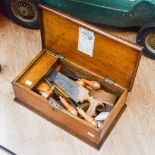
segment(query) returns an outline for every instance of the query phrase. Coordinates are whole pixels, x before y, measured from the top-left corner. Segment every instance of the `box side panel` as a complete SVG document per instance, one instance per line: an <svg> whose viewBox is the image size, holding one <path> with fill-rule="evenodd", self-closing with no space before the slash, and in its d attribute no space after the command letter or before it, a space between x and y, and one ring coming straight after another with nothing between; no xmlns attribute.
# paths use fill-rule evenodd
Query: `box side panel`
<svg viewBox="0 0 155 155"><path fill-rule="evenodd" d="M113 109L111 111L109 115L103 124L101 132L100 139L102 141L104 141L112 127L116 124L117 120L118 117L122 110L126 105L125 102L126 104L127 94L128 94L127 91L124 91L124 92L120 98L117 102Z"/></svg>
<svg viewBox="0 0 155 155"><path fill-rule="evenodd" d="M121 116L125 110L127 106L125 103L124 105L120 112L111 125L108 129L106 133L106 134L103 135L100 141L100 144L98 144L98 149L100 149L103 144L112 130L118 121Z"/></svg>

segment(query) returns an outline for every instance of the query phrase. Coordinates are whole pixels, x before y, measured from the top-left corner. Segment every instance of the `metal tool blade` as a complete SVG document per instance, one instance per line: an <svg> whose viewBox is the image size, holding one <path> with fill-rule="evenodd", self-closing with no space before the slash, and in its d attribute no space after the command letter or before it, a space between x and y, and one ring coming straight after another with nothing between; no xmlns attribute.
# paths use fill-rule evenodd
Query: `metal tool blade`
<svg viewBox="0 0 155 155"><path fill-rule="evenodd" d="M56 71L55 69L51 74L50 73L49 79L57 85L67 94L77 103L81 102L80 101L79 96L80 91L79 93L79 86L81 90L82 89L84 88L82 87L74 81L69 78L61 73Z"/></svg>
<svg viewBox="0 0 155 155"><path fill-rule="evenodd" d="M49 81L49 78L46 78L45 81L51 88L55 87L54 88L53 90L58 97L60 96L66 99L67 103L68 101L76 110L76 108L78 104L79 103L74 102L74 100L69 97L68 98L68 94L67 97L65 92L65 95L62 91L64 90L60 89L62 90L58 89L61 87L58 88L58 85L54 84L54 83Z"/></svg>
<svg viewBox="0 0 155 155"><path fill-rule="evenodd" d="M48 102L49 100L49 104L53 106L55 108L59 110L64 109L63 106L59 103L57 102L59 101L57 101L51 97L49 97Z"/></svg>

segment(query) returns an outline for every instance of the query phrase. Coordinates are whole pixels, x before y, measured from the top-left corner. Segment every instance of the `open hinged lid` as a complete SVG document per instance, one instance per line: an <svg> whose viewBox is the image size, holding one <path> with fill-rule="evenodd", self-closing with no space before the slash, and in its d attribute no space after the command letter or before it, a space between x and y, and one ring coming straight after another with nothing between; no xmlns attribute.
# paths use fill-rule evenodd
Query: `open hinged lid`
<svg viewBox="0 0 155 155"><path fill-rule="evenodd" d="M130 90L132 87L135 77L141 56L141 52L142 48L126 41L109 34L93 26L64 14L48 8L44 6L40 6L40 17L41 25L42 41L43 47L53 51L59 52L59 54L63 56L67 59L101 76L106 77L112 80L118 84Z"/></svg>

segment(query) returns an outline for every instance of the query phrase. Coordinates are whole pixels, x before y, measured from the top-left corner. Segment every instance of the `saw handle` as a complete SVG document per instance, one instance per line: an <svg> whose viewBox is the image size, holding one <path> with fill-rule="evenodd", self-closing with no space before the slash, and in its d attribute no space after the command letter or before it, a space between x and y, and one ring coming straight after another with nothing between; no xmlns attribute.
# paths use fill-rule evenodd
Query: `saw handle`
<svg viewBox="0 0 155 155"><path fill-rule="evenodd" d="M78 107L77 106L78 113L88 122L93 126L96 128L97 128L98 124L97 126L97 121L92 117L90 115L86 114L84 110Z"/></svg>
<svg viewBox="0 0 155 155"><path fill-rule="evenodd" d="M76 116L78 116L78 112L77 111L73 106L68 103L66 99L60 96L60 98L59 96L60 101L67 110L72 114Z"/></svg>

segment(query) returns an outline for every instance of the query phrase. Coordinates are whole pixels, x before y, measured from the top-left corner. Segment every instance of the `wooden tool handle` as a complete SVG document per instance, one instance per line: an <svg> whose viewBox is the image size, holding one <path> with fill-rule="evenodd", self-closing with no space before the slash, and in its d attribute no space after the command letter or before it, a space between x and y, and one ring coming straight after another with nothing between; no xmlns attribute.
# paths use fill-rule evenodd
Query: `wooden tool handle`
<svg viewBox="0 0 155 155"><path fill-rule="evenodd" d="M77 106L78 113L87 121L93 126L97 128L97 121L92 117L87 114L86 114L84 110L78 107Z"/></svg>
<svg viewBox="0 0 155 155"><path fill-rule="evenodd" d="M60 101L70 113L76 116L78 115L78 113L76 109L68 103L66 99L60 96L59 99L60 97Z"/></svg>
<svg viewBox="0 0 155 155"><path fill-rule="evenodd" d="M82 80L88 85L94 89L100 89L101 86L99 82L95 81L91 81L84 79L80 79Z"/></svg>
<svg viewBox="0 0 155 155"><path fill-rule="evenodd" d="M97 107L102 107L102 109L105 109L105 105L103 103L99 102L94 102L96 103L91 102L88 109L86 113L90 116L95 117L97 116Z"/></svg>
<svg viewBox="0 0 155 155"><path fill-rule="evenodd" d="M53 93L53 89L48 86L47 83L43 82L41 82L37 87L36 89L39 94L46 98L47 98Z"/></svg>
<svg viewBox="0 0 155 155"><path fill-rule="evenodd" d="M90 81L85 79L81 79L77 81L78 84L82 86L87 88L88 89L96 89L94 90L99 89L100 89L101 86L99 82L95 81Z"/></svg>

